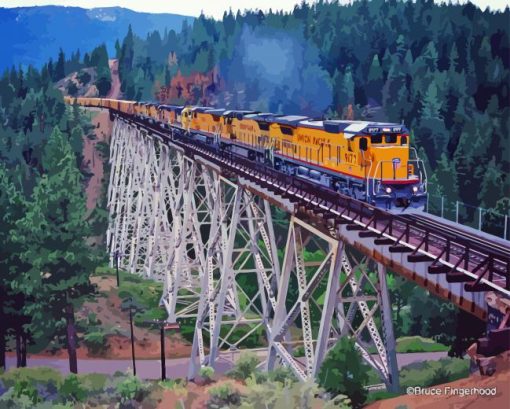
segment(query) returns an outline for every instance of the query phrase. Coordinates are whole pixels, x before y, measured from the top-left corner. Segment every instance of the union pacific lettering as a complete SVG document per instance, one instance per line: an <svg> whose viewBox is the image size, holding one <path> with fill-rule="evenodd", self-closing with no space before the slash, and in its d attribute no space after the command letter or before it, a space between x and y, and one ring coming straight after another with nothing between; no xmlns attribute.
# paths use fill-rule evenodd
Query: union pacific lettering
<svg viewBox="0 0 510 409"><path fill-rule="evenodd" d="M254 129L253 125L250 125L242 123L241 122L240 127L241 130L254 131Z"/></svg>
<svg viewBox="0 0 510 409"><path fill-rule="evenodd" d="M298 134L297 137L297 141L301 143L317 145L321 145L326 143L326 138L320 137L312 136L305 134Z"/></svg>

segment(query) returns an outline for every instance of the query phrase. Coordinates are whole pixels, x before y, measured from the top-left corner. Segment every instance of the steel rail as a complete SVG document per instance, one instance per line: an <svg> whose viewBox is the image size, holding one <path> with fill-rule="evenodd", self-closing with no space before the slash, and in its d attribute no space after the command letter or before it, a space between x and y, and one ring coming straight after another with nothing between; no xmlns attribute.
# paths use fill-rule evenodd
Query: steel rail
<svg viewBox="0 0 510 409"><path fill-rule="evenodd" d="M387 211L300 178L286 174L266 165L186 136L186 131L179 126L158 124L152 120L137 118L113 110L115 114L136 126L142 126L166 141L180 147L190 157L201 156L220 167L222 173L232 178L243 177L256 183L262 187L296 203L306 211L321 214L324 221L332 220L336 224L347 224L347 230L358 230L372 234L375 239L386 239L392 242L394 250L427 256L433 264L441 265L449 269L449 273L456 272L467 276L465 287L466 291L486 291L493 290L510 297L510 255L500 251L495 247L448 231L448 226L428 225L417 219L394 214ZM177 139L174 131L170 136L167 132L172 128L180 133Z"/></svg>

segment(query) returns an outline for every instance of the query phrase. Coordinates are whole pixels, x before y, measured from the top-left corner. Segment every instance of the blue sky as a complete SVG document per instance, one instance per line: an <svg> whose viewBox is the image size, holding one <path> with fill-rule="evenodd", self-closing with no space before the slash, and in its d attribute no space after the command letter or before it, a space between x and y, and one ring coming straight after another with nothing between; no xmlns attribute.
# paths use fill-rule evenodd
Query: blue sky
<svg viewBox="0 0 510 409"><path fill-rule="evenodd" d="M172 13L193 16L197 16L203 11L206 15L221 18L223 11L232 8L233 10L242 9L258 9L266 10L270 8L277 9L291 10L295 4L302 0L243 0L239 1L227 0L212 0L208 1L198 0L147 0L143 1L139 0L126 0L122 1L116 0L3 0L0 5L4 7L16 7L55 4L53 5L76 6L86 8L101 7L122 6L137 11L142 11L158 13ZM489 6L493 9L503 9L506 5L510 6L510 0L472 0L473 3L484 9ZM344 3L348 3L352 0L340 0ZM466 0L459 0L462 4ZM458 0L452 0L454 2Z"/></svg>

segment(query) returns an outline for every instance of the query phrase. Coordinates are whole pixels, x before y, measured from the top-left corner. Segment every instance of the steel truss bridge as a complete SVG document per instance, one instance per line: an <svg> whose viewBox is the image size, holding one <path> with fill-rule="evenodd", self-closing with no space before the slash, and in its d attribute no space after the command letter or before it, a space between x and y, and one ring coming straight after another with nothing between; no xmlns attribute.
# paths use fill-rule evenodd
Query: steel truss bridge
<svg viewBox="0 0 510 409"><path fill-rule="evenodd" d="M268 345L264 365L269 371L279 365L289 366L299 379L314 378L328 350L341 336L352 336L365 361L377 371L389 391L399 389L395 344L386 272L388 268L482 319L488 315L484 294L491 290L504 297L510 297L510 248L504 242L472 236L460 227L443 224L417 216L395 215L241 157L187 137L180 127L170 127L112 112L114 119L110 158L111 170L108 193L109 223L107 238L110 252L124 270L164 282L162 302L168 313L168 323L174 323L186 318L196 321L188 376L194 378L202 366L214 366L225 351L237 351L249 337L262 337ZM295 357L298 347L304 357Z"/></svg>

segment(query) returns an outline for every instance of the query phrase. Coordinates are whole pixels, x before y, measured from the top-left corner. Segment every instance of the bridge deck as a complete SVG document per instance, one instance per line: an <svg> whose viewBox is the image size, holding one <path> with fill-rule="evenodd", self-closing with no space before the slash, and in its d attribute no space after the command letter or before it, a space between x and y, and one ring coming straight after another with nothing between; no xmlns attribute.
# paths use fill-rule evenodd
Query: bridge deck
<svg viewBox="0 0 510 409"><path fill-rule="evenodd" d="M174 127L174 131L180 132L178 139L169 134L169 130L149 120L136 120L117 112L124 120L145 128L165 142L184 150L188 157L205 159L225 176L234 179L251 191L263 196L274 204L312 223L319 229L336 238L344 240L366 254L437 294L452 301L462 308L482 318L486 319L486 307L484 295L487 291L493 291L506 297L510 297L510 246L496 238L486 237L482 238L472 234L461 226L415 214L404 215L394 214L302 179L285 174L263 164L184 136L182 128Z"/></svg>

